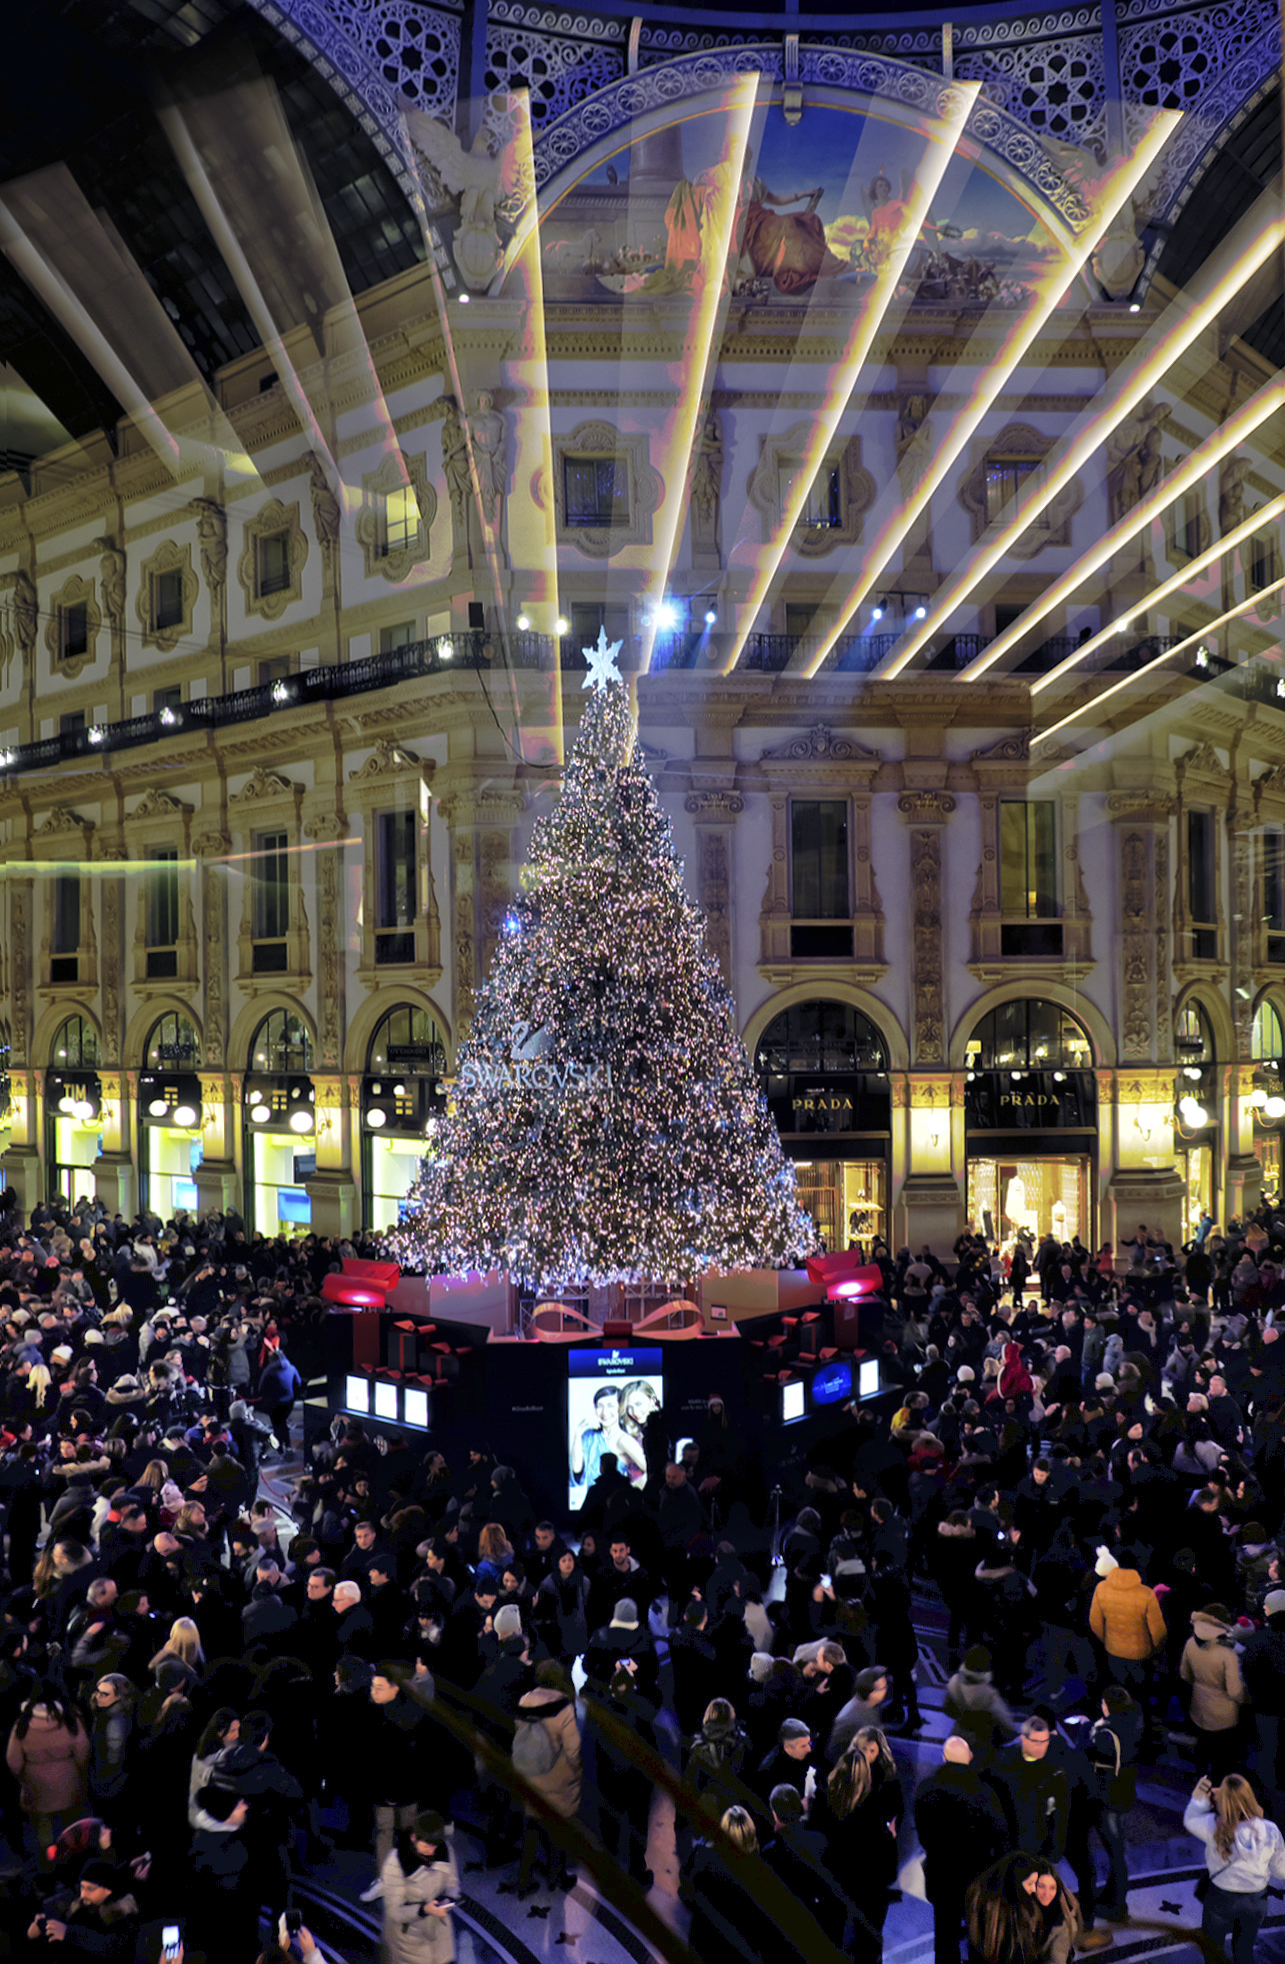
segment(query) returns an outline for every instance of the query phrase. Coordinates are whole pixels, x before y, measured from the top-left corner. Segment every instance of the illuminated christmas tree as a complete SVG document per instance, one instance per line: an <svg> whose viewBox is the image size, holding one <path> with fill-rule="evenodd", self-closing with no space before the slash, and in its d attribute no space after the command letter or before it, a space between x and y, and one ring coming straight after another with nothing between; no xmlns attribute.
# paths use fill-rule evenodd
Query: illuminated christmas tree
<svg viewBox="0 0 1285 1964"><path fill-rule="evenodd" d="M602 633L584 686L594 688L554 811L534 828L531 853L460 1055L452 1099L410 1196L412 1214L390 1240L402 1261L435 1272L498 1268L537 1290L614 1281L680 1282L710 1270L789 1264L816 1245L813 1224L796 1201L793 1175L735 1025L732 999L704 942L702 917L688 897L667 820L640 755L627 691Z"/></svg>

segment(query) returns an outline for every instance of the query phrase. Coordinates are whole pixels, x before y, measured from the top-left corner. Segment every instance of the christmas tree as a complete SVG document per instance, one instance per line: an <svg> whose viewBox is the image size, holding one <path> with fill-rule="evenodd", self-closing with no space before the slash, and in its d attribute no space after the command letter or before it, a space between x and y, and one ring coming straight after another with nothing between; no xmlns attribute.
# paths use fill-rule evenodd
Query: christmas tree
<svg viewBox="0 0 1285 1964"><path fill-rule="evenodd" d="M633 712L604 633L592 651L585 686L593 688L556 807L534 830L530 856L459 1058L452 1099L410 1196L412 1213L390 1240L401 1261L436 1272L497 1268L539 1291L616 1281L682 1282L706 1271L789 1264L816 1245L813 1223L796 1202L793 1174L736 1028L732 1000L704 943L702 916L687 897L669 826L636 745Z"/></svg>

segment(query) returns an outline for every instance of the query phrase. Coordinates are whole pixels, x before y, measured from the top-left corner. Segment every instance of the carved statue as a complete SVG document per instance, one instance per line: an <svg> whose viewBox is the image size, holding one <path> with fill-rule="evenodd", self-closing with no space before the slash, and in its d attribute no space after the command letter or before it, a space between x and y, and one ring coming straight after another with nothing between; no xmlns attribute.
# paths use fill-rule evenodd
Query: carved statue
<svg viewBox="0 0 1285 1964"><path fill-rule="evenodd" d="M468 432L471 442L483 512L488 527L498 530L507 483L507 431L503 415L495 409L493 396L486 390L478 395L476 411L468 418Z"/></svg>
<svg viewBox="0 0 1285 1964"><path fill-rule="evenodd" d="M724 441L718 414L711 405L699 432L691 484L692 546L701 564L716 563L719 549L719 522L724 461Z"/></svg>
<svg viewBox="0 0 1285 1964"><path fill-rule="evenodd" d="M113 629L119 629L124 623L126 598L126 555L110 537L104 536L93 541L102 556L100 560L100 575L104 610Z"/></svg>
<svg viewBox="0 0 1285 1964"><path fill-rule="evenodd" d="M429 182L424 186L430 206L439 206L432 179L458 201L458 218L452 250L455 261L468 286L479 291L488 287L503 262L503 249L496 225L496 205L515 196L522 188L516 141L509 140L494 157L488 152L488 130L480 129L469 150L448 126L421 111L408 108L403 114L416 155L429 167Z"/></svg>
<svg viewBox="0 0 1285 1964"><path fill-rule="evenodd" d="M340 505L331 488L320 456L310 449L305 455L311 479L311 494L315 527L325 562L330 564L340 536L342 515Z"/></svg>
<svg viewBox="0 0 1285 1964"><path fill-rule="evenodd" d="M1248 515L1245 508L1245 481L1250 467L1248 458L1233 455L1222 463L1219 478L1219 537L1224 538L1242 524Z"/></svg>
<svg viewBox="0 0 1285 1964"><path fill-rule="evenodd" d="M20 568L13 574L12 605L15 634L20 650L25 658L30 659L34 655L39 617L38 595L34 584L26 571Z"/></svg>
<svg viewBox="0 0 1285 1964"><path fill-rule="evenodd" d="M444 412L441 428L442 460L450 500L456 556L466 555L468 548L468 514L472 491L472 480L468 439L455 397L447 394L444 398Z"/></svg>
<svg viewBox="0 0 1285 1964"><path fill-rule="evenodd" d="M212 499L201 498L193 501L193 509L196 514L203 575L212 594L216 599L222 592L226 581L228 552L226 514L222 506Z"/></svg>
<svg viewBox="0 0 1285 1964"><path fill-rule="evenodd" d="M928 411L928 399L925 393L914 393L901 396L900 400L896 436L897 455L899 461L914 442L925 422Z"/></svg>
<svg viewBox="0 0 1285 1964"><path fill-rule="evenodd" d="M1159 480L1163 470L1160 431L1167 412L1162 405L1144 404L1115 434L1108 447L1108 487L1111 523L1117 522L1137 506Z"/></svg>

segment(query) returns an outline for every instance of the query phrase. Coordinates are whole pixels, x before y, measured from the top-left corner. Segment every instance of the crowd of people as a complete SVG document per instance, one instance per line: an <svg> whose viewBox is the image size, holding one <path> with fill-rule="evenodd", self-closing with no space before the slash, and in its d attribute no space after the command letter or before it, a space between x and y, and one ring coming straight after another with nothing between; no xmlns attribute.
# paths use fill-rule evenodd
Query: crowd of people
<svg viewBox="0 0 1285 1964"><path fill-rule="evenodd" d="M247 1964L259 1954L311 1956L292 1886L333 1866L336 1843L360 1852L391 1964L451 1964L465 1834L489 1865L513 1864L518 1899L591 1878L644 1921L657 1835L674 1856L700 1959L878 1959L902 1861L918 1841L940 1963L1063 1964L1073 1948L1107 1948L1128 1920L1130 1822L1142 1769L1191 1763L1190 1799L1175 1793L1174 1825L1205 1865L1204 1929L1246 1964L1285 1860L1279 1829L1285 1701L1285 1352L1275 1324L1285 1223L1271 1213L1178 1251L1139 1228L1110 1275L1076 1243L1023 1266L966 1234L949 1261L886 1254L884 1377L900 1397L841 1410L813 1438L778 1530L768 1509L776 1473L719 1396L679 1458L662 1409L641 1429L645 1479L602 1450L574 1516L547 1518L483 1436L447 1458L343 1417L307 1445L302 1473L264 1493L263 1462L289 1446L300 1351L316 1339L320 1282L347 1245L247 1239L234 1217L169 1223L52 1206L0 1219L0 1489L9 1584L0 1647L0 1715L9 1779L0 1781L16 1948L59 1942L117 1964L173 1955L172 1923L189 1955ZM945 1742L924 1744L915 1631L939 1618L949 1665Z"/></svg>

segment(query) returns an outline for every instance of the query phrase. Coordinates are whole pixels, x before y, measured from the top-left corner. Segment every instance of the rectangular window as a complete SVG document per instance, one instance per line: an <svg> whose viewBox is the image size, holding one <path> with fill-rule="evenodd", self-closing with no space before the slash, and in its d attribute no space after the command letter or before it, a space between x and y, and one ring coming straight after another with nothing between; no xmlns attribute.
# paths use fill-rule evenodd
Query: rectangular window
<svg viewBox="0 0 1285 1964"><path fill-rule="evenodd" d="M385 557L409 550L415 545L418 535L420 514L415 492L409 485L384 495L380 501L379 555Z"/></svg>
<svg viewBox="0 0 1285 1964"><path fill-rule="evenodd" d="M1188 859L1188 891L1189 913L1194 922L1209 923L1214 921L1214 834L1213 813L1206 811L1189 811L1187 831Z"/></svg>
<svg viewBox="0 0 1285 1964"><path fill-rule="evenodd" d="M165 711L178 709L182 704L182 685L173 685L154 690L152 697L152 709L154 714L161 714Z"/></svg>
<svg viewBox="0 0 1285 1964"><path fill-rule="evenodd" d="M1259 534L1251 541L1250 554L1250 582L1252 590L1261 592L1272 583L1275 556L1274 542L1270 537Z"/></svg>
<svg viewBox="0 0 1285 1964"><path fill-rule="evenodd" d="M413 644L417 638L416 624L413 620L380 629L379 650L381 654L387 654Z"/></svg>
<svg viewBox="0 0 1285 1964"><path fill-rule="evenodd" d="M629 523L628 468L625 459L612 457L580 459L567 457L563 461L563 479L566 527L607 527Z"/></svg>
<svg viewBox="0 0 1285 1964"><path fill-rule="evenodd" d="M1013 506L1026 481L1041 468L1040 459L995 454L987 457L985 467L986 519L988 524L1013 515ZM1032 519L1030 528L1048 530L1049 524L1047 508Z"/></svg>
<svg viewBox="0 0 1285 1964"><path fill-rule="evenodd" d="M87 603L81 601L65 606L60 611L60 636L59 641L61 658L68 659L85 655L88 651L89 628Z"/></svg>
<svg viewBox="0 0 1285 1964"><path fill-rule="evenodd" d="M86 717L84 711L62 712L59 722L59 731L61 735L72 735L85 732L86 726Z"/></svg>
<svg viewBox="0 0 1285 1964"><path fill-rule="evenodd" d="M260 597L287 591L291 585L290 562L290 533L285 529L259 536L256 543L256 559L258 576L257 589Z"/></svg>
<svg viewBox="0 0 1285 1964"><path fill-rule="evenodd" d="M1188 560L1196 558L1205 547L1205 517L1202 497L1197 493L1189 493L1184 497L1181 507L1181 520L1178 542L1179 548Z"/></svg>
<svg viewBox="0 0 1285 1964"><path fill-rule="evenodd" d="M826 529L839 527L842 523L841 473L838 464L822 466L814 475L808 487L797 522L801 527ZM782 508L786 509L798 492L798 480L805 466L801 465L783 467L780 488Z"/></svg>
<svg viewBox="0 0 1285 1964"><path fill-rule="evenodd" d="M288 838L285 832L267 832L254 835L252 926L254 940L261 941L283 940L287 933L289 920L289 889Z"/></svg>
<svg viewBox="0 0 1285 1964"><path fill-rule="evenodd" d="M377 925L381 928L395 928L413 925L415 919L417 814L413 811L380 813L378 823L378 912Z"/></svg>
<svg viewBox="0 0 1285 1964"><path fill-rule="evenodd" d="M182 625L184 620L184 601L182 572L178 569L169 569L152 575L151 587L153 627L158 630Z"/></svg>
<svg viewBox="0 0 1285 1964"><path fill-rule="evenodd" d="M257 677L259 686L266 686L275 681L287 678L291 673L291 659L288 655L262 659L258 664Z"/></svg>
<svg viewBox="0 0 1285 1964"><path fill-rule="evenodd" d="M1000 810L1001 911L1010 920L1048 919L1058 914L1058 900L1056 876L1056 815L1053 801L1002 801Z"/></svg>
<svg viewBox="0 0 1285 1964"><path fill-rule="evenodd" d="M173 846L160 846L150 851L146 891L146 934L148 948L170 949L177 944L179 899L178 880L178 849Z"/></svg>
<svg viewBox="0 0 1285 1964"><path fill-rule="evenodd" d="M51 938L51 952L56 955L74 954L79 950L81 939L80 881L79 875L58 875L53 882L53 914Z"/></svg>
<svg viewBox="0 0 1285 1964"><path fill-rule="evenodd" d="M1269 931L1285 932L1285 833L1278 826L1266 829L1263 838L1263 920Z"/></svg>
<svg viewBox="0 0 1285 1964"><path fill-rule="evenodd" d="M791 802L791 856L792 912L797 925L791 931L791 951L797 957L850 957L852 949L852 926L831 927L820 924L845 921L851 914L848 844L848 805L846 800Z"/></svg>

